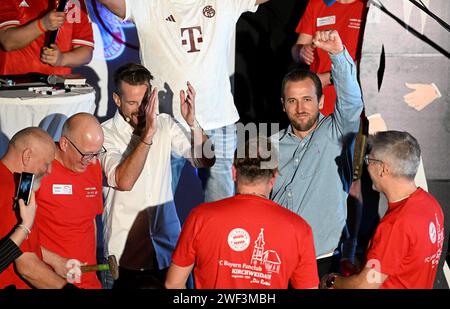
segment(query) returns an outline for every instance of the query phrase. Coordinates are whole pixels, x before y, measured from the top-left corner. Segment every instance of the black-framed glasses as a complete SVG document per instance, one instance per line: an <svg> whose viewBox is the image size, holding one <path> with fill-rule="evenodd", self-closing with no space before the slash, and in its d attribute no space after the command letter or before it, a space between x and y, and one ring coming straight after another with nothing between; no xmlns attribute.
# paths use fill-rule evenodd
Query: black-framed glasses
<svg viewBox="0 0 450 309"><path fill-rule="evenodd" d="M81 152L75 144L66 136L65 137L70 143L77 151L81 156L81 160L83 163L87 163L91 161L92 159L96 158L96 159L105 154L108 151L103 147L105 146L102 146L102 150L100 152L96 153L85 153Z"/></svg>
<svg viewBox="0 0 450 309"><path fill-rule="evenodd" d="M383 161L377 159L369 158L369 155L368 154L364 156L364 161L366 165L368 165L372 162L373 163L383 163Z"/></svg>

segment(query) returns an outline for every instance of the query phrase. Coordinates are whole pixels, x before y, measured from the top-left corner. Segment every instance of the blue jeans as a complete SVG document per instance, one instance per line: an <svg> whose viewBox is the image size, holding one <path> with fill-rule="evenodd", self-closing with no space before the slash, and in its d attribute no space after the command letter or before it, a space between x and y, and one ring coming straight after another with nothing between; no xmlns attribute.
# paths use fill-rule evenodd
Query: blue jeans
<svg viewBox="0 0 450 309"><path fill-rule="evenodd" d="M234 124L215 129L205 131L214 145L216 160L214 166L207 168L199 168L197 171L197 176L201 179L205 202L210 202L229 197L234 195L234 183L232 179L231 170L234 155L237 145L236 125ZM172 153L171 161L172 169L172 189L175 194L179 179L186 160Z"/></svg>

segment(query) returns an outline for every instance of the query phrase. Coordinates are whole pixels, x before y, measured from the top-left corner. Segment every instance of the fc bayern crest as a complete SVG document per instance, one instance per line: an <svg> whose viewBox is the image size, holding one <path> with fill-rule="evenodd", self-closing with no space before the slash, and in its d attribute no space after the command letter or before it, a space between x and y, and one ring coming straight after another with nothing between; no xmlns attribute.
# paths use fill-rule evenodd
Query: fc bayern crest
<svg viewBox="0 0 450 309"><path fill-rule="evenodd" d="M104 22L108 27L110 31L114 36L102 31L102 37L104 44L104 54L106 60L112 60L120 56L123 52L125 48L124 44L116 40L115 41L115 37L119 38L123 41L125 41L125 34L121 26L121 22L110 11L103 7L101 7L99 11L102 18Z"/></svg>
<svg viewBox="0 0 450 309"><path fill-rule="evenodd" d="M203 8L203 15L208 18L211 18L215 16L215 9L210 5L208 5Z"/></svg>

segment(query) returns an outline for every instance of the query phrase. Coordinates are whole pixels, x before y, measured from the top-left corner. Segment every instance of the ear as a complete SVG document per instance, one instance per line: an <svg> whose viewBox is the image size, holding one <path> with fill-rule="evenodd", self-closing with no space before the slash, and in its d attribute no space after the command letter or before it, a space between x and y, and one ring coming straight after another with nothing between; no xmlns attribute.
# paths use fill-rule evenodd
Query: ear
<svg viewBox="0 0 450 309"><path fill-rule="evenodd" d="M25 170L27 170L26 167L30 165L31 164L32 150L29 148L25 148L22 153L22 164L25 168Z"/></svg>
<svg viewBox="0 0 450 309"><path fill-rule="evenodd" d="M390 174L390 166L384 162L382 163L381 164L380 173L380 177L382 177Z"/></svg>
<svg viewBox="0 0 450 309"><path fill-rule="evenodd" d="M232 178L235 183L237 178L237 176L236 178L237 174L237 171L234 165L233 164L231 170L232 174Z"/></svg>
<svg viewBox="0 0 450 309"><path fill-rule="evenodd" d="M319 101L319 109L322 109L324 105L324 95L322 95Z"/></svg>
<svg viewBox="0 0 450 309"><path fill-rule="evenodd" d="M59 148L64 152L66 152L68 147L69 142L65 136L61 136L59 142Z"/></svg>
<svg viewBox="0 0 450 309"><path fill-rule="evenodd" d="M285 106L284 103L284 99L282 98L280 98L282 106L283 111L286 112Z"/></svg>
<svg viewBox="0 0 450 309"><path fill-rule="evenodd" d="M277 178L279 174L278 170L277 169L274 173L274 175L270 178L269 183L271 190L275 184Z"/></svg>
<svg viewBox="0 0 450 309"><path fill-rule="evenodd" d="M121 106L121 100L119 95L115 92L113 94L113 99L117 107L120 108Z"/></svg>

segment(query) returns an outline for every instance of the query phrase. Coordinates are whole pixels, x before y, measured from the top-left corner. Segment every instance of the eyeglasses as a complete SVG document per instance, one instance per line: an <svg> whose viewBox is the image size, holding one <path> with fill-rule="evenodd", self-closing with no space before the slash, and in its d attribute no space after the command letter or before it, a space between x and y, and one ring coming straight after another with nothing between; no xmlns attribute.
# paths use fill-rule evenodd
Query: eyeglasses
<svg viewBox="0 0 450 309"><path fill-rule="evenodd" d="M77 151L81 156L81 160L83 163L87 163L91 161L91 160L95 158L96 159L105 154L108 151L103 147L105 146L102 146L102 150L100 152L96 153L85 153L81 152L78 148L69 138L65 136L65 137L70 143Z"/></svg>
<svg viewBox="0 0 450 309"><path fill-rule="evenodd" d="M369 155L368 154L364 156L364 161L366 165L368 165L372 162L375 163L383 163L383 161L377 159L369 158Z"/></svg>

